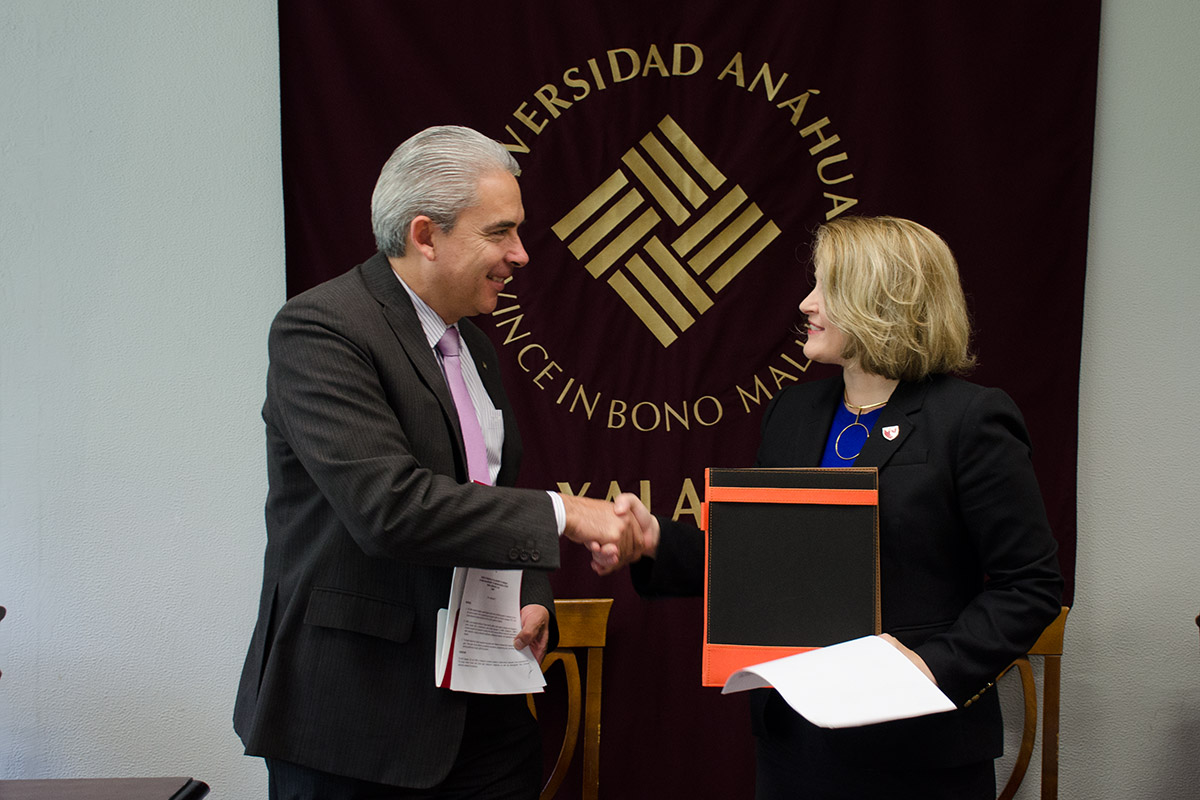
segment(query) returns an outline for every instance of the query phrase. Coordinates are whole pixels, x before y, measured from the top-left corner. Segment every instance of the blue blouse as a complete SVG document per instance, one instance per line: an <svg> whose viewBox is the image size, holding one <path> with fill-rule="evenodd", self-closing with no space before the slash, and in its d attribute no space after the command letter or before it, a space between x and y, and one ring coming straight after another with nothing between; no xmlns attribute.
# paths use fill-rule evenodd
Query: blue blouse
<svg viewBox="0 0 1200 800"><path fill-rule="evenodd" d="M853 467L854 460L864 447L869 434L883 409L883 406L860 414L855 425L855 413L847 409L845 403L839 402L838 409L833 421L820 465L822 467ZM838 453L850 457L843 459Z"/></svg>

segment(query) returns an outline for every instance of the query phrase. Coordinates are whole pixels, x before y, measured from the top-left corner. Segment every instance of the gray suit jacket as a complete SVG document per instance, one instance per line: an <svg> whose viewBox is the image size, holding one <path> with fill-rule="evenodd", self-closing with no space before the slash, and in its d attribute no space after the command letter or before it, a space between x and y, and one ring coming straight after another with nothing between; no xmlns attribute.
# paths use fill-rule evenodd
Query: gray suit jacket
<svg viewBox="0 0 1200 800"><path fill-rule="evenodd" d="M525 568L521 601L554 608L546 571L559 566L558 538L551 500L541 491L473 485L468 479L464 449L451 396L409 298L381 254L349 271L288 301L272 323L265 406L269 487L265 510L267 535L260 608L238 691L233 723L248 752L375 782L423 788L440 782L453 763L462 734L466 696L434 687L435 619L448 597L452 567ZM493 402L504 414L506 437L498 485L512 485L518 470L520 439L503 389L493 346L477 327L464 319L459 325Z"/></svg>

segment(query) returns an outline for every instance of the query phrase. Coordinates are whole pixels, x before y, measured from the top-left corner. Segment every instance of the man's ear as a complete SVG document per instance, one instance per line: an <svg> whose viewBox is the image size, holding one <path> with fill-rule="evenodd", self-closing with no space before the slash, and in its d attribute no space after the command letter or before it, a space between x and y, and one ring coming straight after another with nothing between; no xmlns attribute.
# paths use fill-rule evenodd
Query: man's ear
<svg viewBox="0 0 1200 800"><path fill-rule="evenodd" d="M418 215L411 221L409 229L409 237L412 244L427 260L432 261L436 258L434 239L435 233L440 230L430 217L423 215Z"/></svg>

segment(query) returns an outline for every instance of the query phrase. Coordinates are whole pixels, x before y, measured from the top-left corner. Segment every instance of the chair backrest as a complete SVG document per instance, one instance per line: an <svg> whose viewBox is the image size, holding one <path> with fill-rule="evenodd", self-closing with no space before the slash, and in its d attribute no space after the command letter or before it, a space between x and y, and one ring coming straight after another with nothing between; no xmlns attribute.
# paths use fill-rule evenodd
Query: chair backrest
<svg viewBox="0 0 1200 800"><path fill-rule="evenodd" d="M1041 787L1041 800L1056 800L1058 793L1058 770L1061 669L1065 624L1069 609L1063 606L1059 615L1047 628L1025 656L1018 658L1005 672L1015 667L1019 673L1024 703L1024 718L1021 744L1009 778L998 796L998 800L1011 800L1024 779L1032 756L1037 729L1038 693L1029 656L1043 656Z"/></svg>
<svg viewBox="0 0 1200 800"><path fill-rule="evenodd" d="M555 614L559 632L558 648L543 657L542 668L545 673L554 663L562 663L565 672L568 697L567 718L563 741L555 765L540 795L540 800L550 800L559 789L572 762L580 734L582 717L583 762L583 800L597 800L599 784L599 749L603 647L606 642L607 622L612 603L612 599L555 600ZM581 693L581 676L576 651L586 651L586 691ZM537 713L530 694L530 708Z"/></svg>

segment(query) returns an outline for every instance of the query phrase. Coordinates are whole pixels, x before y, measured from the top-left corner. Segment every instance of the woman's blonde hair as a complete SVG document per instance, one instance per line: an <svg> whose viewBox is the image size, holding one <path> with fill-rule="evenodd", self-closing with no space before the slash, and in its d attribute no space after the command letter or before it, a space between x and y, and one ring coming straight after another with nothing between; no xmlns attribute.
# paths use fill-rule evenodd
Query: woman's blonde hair
<svg viewBox="0 0 1200 800"><path fill-rule="evenodd" d="M844 217L820 226L814 244L814 262L824 295L826 317L844 333L848 342L842 357L871 373L894 379L918 380L932 374L966 371L974 365L975 357L969 352L970 322L956 262L948 246L937 234L917 223L895 217Z"/></svg>

